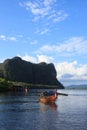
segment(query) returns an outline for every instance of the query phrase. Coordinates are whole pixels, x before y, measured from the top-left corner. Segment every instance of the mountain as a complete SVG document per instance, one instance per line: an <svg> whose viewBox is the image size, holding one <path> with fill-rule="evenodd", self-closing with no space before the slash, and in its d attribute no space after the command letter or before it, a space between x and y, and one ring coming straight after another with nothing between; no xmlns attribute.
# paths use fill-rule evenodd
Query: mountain
<svg viewBox="0 0 87 130"><path fill-rule="evenodd" d="M78 85L70 85L65 87L65 88L72 89L87 89L87 84L80 84Z"/></svg>
<svg viewBox="0 0 87 130"><path fill-rule="evenodd" d="M63 89L64 88L62 84L58 81L56 77L57 75L55 68L53 63L48 64L44 62L42 62L38 64L33 63L22 60L20 57L15 57L11 59L7 59L2 63L0 63L0 77L4 78L11 81L23 82L32 84L36 84L51 85L57 85L58 87Z"/></svg>

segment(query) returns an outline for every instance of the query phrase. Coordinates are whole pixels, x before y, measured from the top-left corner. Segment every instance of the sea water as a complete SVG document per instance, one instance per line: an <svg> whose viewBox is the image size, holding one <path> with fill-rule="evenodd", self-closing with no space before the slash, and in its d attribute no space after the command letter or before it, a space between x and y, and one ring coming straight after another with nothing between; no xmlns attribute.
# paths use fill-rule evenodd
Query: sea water
<svg viewBox="0 0 87 130"><path fill-rule="evenodd" d="M27 93L23 92L11 93L0 93L0 130L87 130L87 90L58 90L59 92L68 94L68 96L59 95L55 103L56 104L46 105L39 102L39 97L40 93L31 92Z"/></svg>

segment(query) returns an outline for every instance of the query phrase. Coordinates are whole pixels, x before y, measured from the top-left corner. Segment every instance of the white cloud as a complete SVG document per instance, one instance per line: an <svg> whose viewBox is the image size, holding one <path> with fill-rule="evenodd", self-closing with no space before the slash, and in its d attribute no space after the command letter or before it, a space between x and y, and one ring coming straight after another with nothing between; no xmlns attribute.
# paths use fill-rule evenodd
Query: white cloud
<svg viewBox="0 0 87 130"><path fill-rule="evenodd" d="M42 30L38 29L37 28L35 33L42 35L47 34L50 30L47 28L46 28Z"/></svg>
<svg viewBox="0 0 87 130"><path fill-rule="evenodd" d="M23 55L25 56L17 55L19 56L24 60L31 62L36 63L44 62L49 63L52 61L53 61L53 57L45 55L36 55L36 57L31 56L27 54Z"/></svg>
<svg viewBox="0 0 87 130"><path fill-rule="evenodd" d="M53 22L59 22L65 20L69 15L65 12L62 10L57 11L59 12L54 11L51 13L52 14L48 16L49 21L50 20L53 20Z"/></svg>
<svg viewBox="0 0 87 130"><path fill-rule="evenodd" d="M57 78L58 78L60 82L62 82L65 86L73 84L87 84L87 64L83 64L81 65L77 63L79 62L76 61L74 61L70 63L69 62L65 62L57 63L55 65L57 73Z"/></svg>
<svg viewBox="0 0 87 130"><path fill-rule="evenodd" d="M28 1L24 3L24 5L28 11L29 9L33 15L38 16L43 16L47 15L49 10L50 10L49 6L43 7L42 7L41 3L33 2Z"/></svg>
<svg viewBox="0 0 87 130"><path fill-rule="evenodd" d="M70 63L69 62L65 62L57 63L55 65L57 72L57 77L60 81L65 82L67 83L65 84L70 84L70 83L72 80L74 85L75 83L75 82L79 81L79 85L81 81L86 81L87 84L87 64L78 64L78 62L76 61L74 61Z"/></svg>
<svg viewBox="0 0 87 130"><path fill-rule="evenodd" d="M20 6L25 8L29 13L31 19L35 25L36 26L40 29L37 31L35 31L41 35L44 35L50 32L51 29L55 29L55 25L60 22L63 21L69 16L67 12L64 11L66 10L59 9L59 5L60 3L56 0L43 0L41 1L37 0L31 1L33 0L26 0L28 1L19 3ZM36 24L36 22L38 23L40 24ZM41 28L40 26L41 24Z"/></svg>
<svg viewBox="0 0 87 130"><path fill-rule="evenodd" d="M82 37L73 37L67 40L62 43L58 44L60 43L51 45L46 45L42 46L39 50L40 53L49 53L47 52L51 53L49 52L53 53L51 52L56 53L58 53L60 55L69 56L73 55L73 56L77 54L79 55L86 54L87 54L87 40Z"/></svg>
<svg viewBox="0 0 87 130"><path fill-rule="evenodd" d="M51 20L51 22L59 22L65 20L68 16L68 15L63 9L62 11L55 7L55 6L57 3L58 5L57 0L43 0L43 2L37 1L31 2L33 1L29 1L22 3L20 3L20 5L25 7L28 11L31 11L32 15L33 13L34 19L32 20L37 21L40 19L45 18L45 22L47 20Z"/></svg>
<svg viewBox="0 0 87 130"><path fill-rule="evenodd" d="M55 0L44 0L43 4L46 6L50 6L48 5L53 4L57 1Z"/></svg>
<svg viewBox="0 0 87 130"><path fill-rule="evenodd" d="M23 55L25 56L17 55L20 57L24 60L34 63L38 62L37 61L37 59L32 56L31 56L27 54Z"/></svg>
<svg viewBox="0 0 87 130"><path fill-rule="evenodd" d="M52 20L55 22L59 22L65 20L68 16L68 14L63 11L60 15L56 14L56 17Z"/></svg>
<svg viewBox="0 0 87 130"><path fill-rule="evenodd" d="M16 41L16 37L8 37L7 39L11 41Z"/></svg>
<svg viewBox="0 0 87 130"><path fill-rule="evenodd" d="M0 63L3 63L6 58L0 58Z"/></svg>
<svg viewBox="0 0 87 130"><path fill-rule="evenodd" d="M3 40L8 41L6 40L12 41L16 41L17 40L16 37L13 36L9 37L4 35L0 35L0 40Z"/></svg>
<svg viewBox="0 0 87 130"><path fill-rule="evenodd" d="M48 33L46 32L49 32L49 29L46 29L40 32L41 35Z"/></svg>
<svg viewBox="0 0 87 130"><path fill-rule="evenodd" d="M49 63L53 61L53 57L45 55L37 55L38 62L44 62Z"/></svg>
<svg viewBox="0 0 87 130"><path fill-rule="evenodd" d="M0 35L0 40L6 40L6 36L4 35Z"/></svg>

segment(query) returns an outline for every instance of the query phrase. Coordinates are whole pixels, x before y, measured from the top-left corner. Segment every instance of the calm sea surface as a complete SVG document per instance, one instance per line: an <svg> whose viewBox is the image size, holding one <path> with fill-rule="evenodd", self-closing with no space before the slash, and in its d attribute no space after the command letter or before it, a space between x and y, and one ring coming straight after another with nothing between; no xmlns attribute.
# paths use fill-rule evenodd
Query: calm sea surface
<svg viewBox="0 0 87 130"><path fill-rule="evenodd" d="M51 105L46 105L39 102L39 93L21 93L23 92L17 93L1 93L0 96L0 130L87 130L87 90L59 90L57 91L69 94L68 96L59 96L55 104Z"/></svg>

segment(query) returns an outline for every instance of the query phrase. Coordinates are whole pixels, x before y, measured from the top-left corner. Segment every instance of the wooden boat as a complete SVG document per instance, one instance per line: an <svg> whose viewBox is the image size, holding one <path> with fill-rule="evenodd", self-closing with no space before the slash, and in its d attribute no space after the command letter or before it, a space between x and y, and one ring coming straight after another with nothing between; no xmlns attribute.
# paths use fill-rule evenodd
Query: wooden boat
<svg viewBox="0 0 87 130"><path fill-rule="evenodd" d="M56 101L57 97L57 93L56 92L52 95L48 96L44 96L40 97L40 102L47 104L50 103L54 103Z"/></svg>
<svg viewBox="0 0 87 130"><path fill-rule="evenodd" d="M45 104L49 104L47 103L51 104L49 103L55 103L56 99L57 99L58 95L68 96L68 94L62 93L57 92L56 88L55 91L50 92L46 92L46 91L41 94L40 97L40 102L44 103Z"/></svg>

